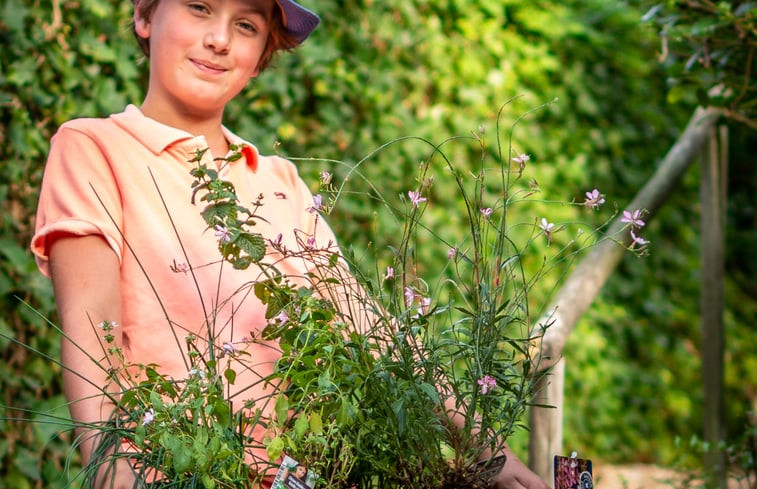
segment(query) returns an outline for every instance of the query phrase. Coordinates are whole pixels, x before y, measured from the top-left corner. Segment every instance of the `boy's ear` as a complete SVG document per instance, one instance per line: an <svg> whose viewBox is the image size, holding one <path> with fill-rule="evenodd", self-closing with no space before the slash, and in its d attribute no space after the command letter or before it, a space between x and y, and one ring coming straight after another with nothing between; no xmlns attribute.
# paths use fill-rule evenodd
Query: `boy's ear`
<svg viewBox="0 0 757 489"><path fill-rule="evenodd" d="M134 28L135 33L141 38L145 39L149 39L150 35L150 22L146 19L140 15L139 10L137 6L139 2L138 0L135 4L134 12L133 16Z"/></svg>

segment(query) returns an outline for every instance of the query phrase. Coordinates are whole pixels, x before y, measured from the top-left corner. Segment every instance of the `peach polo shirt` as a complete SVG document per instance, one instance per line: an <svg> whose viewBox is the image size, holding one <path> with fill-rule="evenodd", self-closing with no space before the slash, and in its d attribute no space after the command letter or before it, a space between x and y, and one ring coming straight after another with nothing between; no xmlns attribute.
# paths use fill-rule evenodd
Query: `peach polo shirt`
<svg viewBox="0 0 757 489"><path fill-rule="evenodd" d="M180 380L187 377L189 368L186 362L185 339L188 332L207 339L209 324L215 331L217 347L228 341L248 351L255 371L238 369L234 391L244 390L244 399L258 399L267 392L259 380L270 372L280 352L275 345L243 344L242 338L256 336L265 325L265 308L252 293L252 284L259 276L255 266L243 272L221 263L213 230L208 230L200 214L204 203L191 204L193 159L196 150L208 147L205 139L165 125L144 116L137 107L129 105L124 112L102 119L76 119L63 124L52 140L41 191L32 248L41 271L49 276L48 250L50 233L62 232L75 235L102 235L120 260L124 354L127 362L156 363L161 372ZM313 206L313 197L292 163L280 157L257 155L257 170L243 158L226 165L220 176L234 184L241 204L249 208L262 196L262 205L257 212L261 219L253 229L269 240L279 237L288 249L298 249L297 236L314 237L318 248L333 247L336 240L324 220L307 210ZM304 261L291 258L282 261L269 248L266 260L275 261L279 270L288 275L302 275L309 267ZM224 128L227 139L236 145L245 142ZM190 273L181 271L185 264L194 270L197 284ZM202 161L213 166L209 150Z"/></svg>

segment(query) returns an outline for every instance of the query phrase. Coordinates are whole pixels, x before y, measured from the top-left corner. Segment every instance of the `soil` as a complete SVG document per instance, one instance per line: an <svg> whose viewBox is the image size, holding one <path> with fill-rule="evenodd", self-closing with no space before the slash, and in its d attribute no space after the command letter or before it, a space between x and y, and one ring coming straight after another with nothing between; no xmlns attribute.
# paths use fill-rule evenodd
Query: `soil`
<svg viewBox="0 0 757 489"><path fill-rule="evenodd" d="M462 473L451 471L447 476L447 480L442 484L441 489L493 489L496 475L500 472L506 461L505 455L499 455L493 459L487 467L480 462L475 469L466 473Z"/></svg>

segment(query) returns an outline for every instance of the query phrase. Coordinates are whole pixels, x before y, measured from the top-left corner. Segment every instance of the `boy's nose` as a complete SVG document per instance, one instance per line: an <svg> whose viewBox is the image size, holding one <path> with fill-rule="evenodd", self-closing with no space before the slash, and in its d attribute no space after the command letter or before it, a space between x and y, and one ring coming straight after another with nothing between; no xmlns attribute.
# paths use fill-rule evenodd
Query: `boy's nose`
<svg viewBox="0 0 757 489"><path fill-rule="evenodd" d="M229 28L224 22L217 22L210 27L206 33L203 41L205 46L206 47L218 53L223 53L228 52L230 44L231 36Z"/></svg>

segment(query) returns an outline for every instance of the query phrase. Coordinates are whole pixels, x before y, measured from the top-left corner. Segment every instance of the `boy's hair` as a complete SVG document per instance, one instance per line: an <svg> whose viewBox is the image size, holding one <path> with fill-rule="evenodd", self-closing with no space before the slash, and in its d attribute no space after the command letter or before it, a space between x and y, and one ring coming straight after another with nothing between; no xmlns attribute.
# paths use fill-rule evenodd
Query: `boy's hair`
<svg viewBox="0 0 757 489"><path fill-rule="evenodd" d="M299 41L285 29L283 16L281 8L277 2L273 2L277 5L273 8L269 24L269 33L266 45L258 64L258 70L262 70L269 66L276 52L282 50L291 50L299 44ZM133 0L135 8L141 17L149 21L157 6L160 0ZM140 47L145 55L149 58L149 39L139 37L134 29L134 34Z"/></svg>

